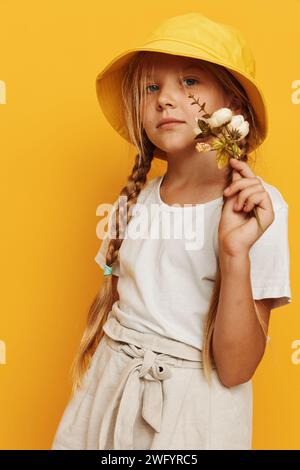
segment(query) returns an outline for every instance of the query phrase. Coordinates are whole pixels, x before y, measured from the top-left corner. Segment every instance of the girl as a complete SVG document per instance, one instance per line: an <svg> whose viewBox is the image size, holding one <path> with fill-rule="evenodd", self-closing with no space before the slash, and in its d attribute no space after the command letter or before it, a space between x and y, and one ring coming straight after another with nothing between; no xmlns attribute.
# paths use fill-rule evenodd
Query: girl
<svg viewBox="0 0 300 470"><path fill-rule="evenodd" d="M267 116L263 95L254 79L255 64L250 49L239 32L230 26L216 23L196 12L167 19L154 31L143 45L125 52L112 61L97 77L97 94L104 113L114 128L138 149L133 170L120 194L125 200L125 205L116 200L109 217L109 235L114 215L115 236L106 235L95 259L104 270L103 284L90 309L87 325L73 367L74 393L60 421L51 449L252 449L252 377L264 354L271 310L291 301L289 277L289 253L287 223L288 205L279 191L256 175L247 163L250 152L256 150L267 136ZM195 147L195 118L199 117L199 110L191 104L191 94L202 99L209 114L222 107L230 108L234 114L242 114L250 124L250 132L241 142L242 155L240 160L233 159L222 169L218 169L215 151L198 153ZM166 174L146 181L154 156L167 162ZM263 228L262 233L252 212L255 206ZM175 238L169 234L184 225L185 231ZM164 238L159 231L161 227L171 229ZM177 123L167 124L168 119L176 119Z"/></svg>

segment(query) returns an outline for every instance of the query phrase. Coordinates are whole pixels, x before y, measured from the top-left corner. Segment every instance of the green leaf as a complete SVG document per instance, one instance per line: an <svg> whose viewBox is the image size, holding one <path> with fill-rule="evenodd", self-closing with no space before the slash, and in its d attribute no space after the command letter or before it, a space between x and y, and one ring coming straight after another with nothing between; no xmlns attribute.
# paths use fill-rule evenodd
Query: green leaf
<svg viewBox="0 0 300 470"><path fill-rule="evenodd" d="M228 163L228 157L226 153L221 153L221 154L217 159L217 164L219 169L221 169L225 167Z"/></svg>
<svg viewBox="0 0 300 470"><path fill-rule="evenodd" d="M211 143L211 146L216 150L220 150L218 149L224 150L225 148L225 144L222 140L218 139L214 139Z"/></svg>

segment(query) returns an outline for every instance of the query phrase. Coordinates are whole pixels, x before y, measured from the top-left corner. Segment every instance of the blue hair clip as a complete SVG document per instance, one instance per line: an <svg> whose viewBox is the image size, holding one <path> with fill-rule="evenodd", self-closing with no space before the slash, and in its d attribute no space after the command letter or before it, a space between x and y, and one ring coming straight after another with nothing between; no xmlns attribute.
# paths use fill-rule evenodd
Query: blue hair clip
<svg viewBox="0 0 300 470"><path fill-rule="evenodd" d="M107 276L112 274L112 267L108 266L109 265L104 264L104 276Z"/></svg>

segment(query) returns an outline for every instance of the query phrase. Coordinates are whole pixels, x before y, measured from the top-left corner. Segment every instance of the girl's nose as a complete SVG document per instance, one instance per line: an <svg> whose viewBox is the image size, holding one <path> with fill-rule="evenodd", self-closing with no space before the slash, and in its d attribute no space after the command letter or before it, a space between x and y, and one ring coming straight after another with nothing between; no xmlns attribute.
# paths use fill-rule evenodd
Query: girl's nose
<svg viewBox="0 0 300 470"><path fill-rule="evenodd" d="M158 106L176 106L176 104L179 98L179 92L173 88L169 87L164 87L158 92L157 99Z"/></svg>

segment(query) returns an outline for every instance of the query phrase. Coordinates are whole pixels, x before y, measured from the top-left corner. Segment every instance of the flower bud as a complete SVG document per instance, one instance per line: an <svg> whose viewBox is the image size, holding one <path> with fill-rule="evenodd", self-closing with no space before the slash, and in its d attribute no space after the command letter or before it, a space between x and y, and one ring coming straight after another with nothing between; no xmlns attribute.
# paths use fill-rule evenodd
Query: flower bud
<svg viewBox="0 0 300 470"><path fill-rule="evenodd" d="M210 118L206 120L211 128L219 127L231 121L232 115L232 111L228 108L220 108L212 114Z"/></svg>
<svg viewBox="0 0 300 470"><path fill-rule="evenodd" d="M202 133L202 131L198 126L197 128L193 128L193 132L195 135L196 136Z"/></svg>
<svg viewBox="0 0 300 470"><path fill-rule="evenodd" d="M195 149L196 147L196 150L200 153L204 151L208 151L212 150L212 148L210 144L208 143L200 142L202 143L197 143Z"/></svg>
<svg viewBox="0 0 300 470"><path fill-rule="evenodd" d="M241 115L233 115L231 120L227 126L228 128L232 130L238 128L244 121L244 117Z"/></svg>
<svg viewBox="0 0 300 470"><path fill-rule="evenodd" d="M249 125L248 121L243 121L237 129L241 134L241 137L237 140L239 141L243 139L249 132Z"/></svg>

